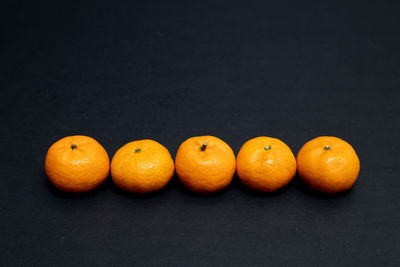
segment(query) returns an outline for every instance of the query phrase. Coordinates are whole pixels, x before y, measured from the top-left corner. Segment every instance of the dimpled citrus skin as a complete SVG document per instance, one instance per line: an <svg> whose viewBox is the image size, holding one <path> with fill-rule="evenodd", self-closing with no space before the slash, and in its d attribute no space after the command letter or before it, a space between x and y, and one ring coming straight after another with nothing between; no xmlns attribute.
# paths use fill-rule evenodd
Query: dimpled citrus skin
<svg viewBox="0 0 400 267"><path fill-rule="evenodd" d="M212 193L222 189L229 185L234 175L236 163L234 153L227 143L216 137L210 136L191 137L181 144L177 152L175 160L177 174L182 183L187 187L193 191L201 193ZM204 143L208 144L202 152L201 148Z"/></svg>
<svg viewBox="0 0 400 267"><path fill-rule="evenodd" d="M76 135L63 138L52 145L48 150L45 160L45 171L49 179L53 185L61 190L69 192L84 192L92 190L103 182L108 177L110 165L108 155L104 148L95 140L89 137Z"/></svg>
<svg viewBox="0 0 400 267"><path fill-rule="evenodd" d="M348 143L341 139L336 137L322 136L311 140L302 147L297 156L298 173L301 178L311 187L326 193L335 193L344 191L350 189L355 182L358 176L360 168L360 162L358 157L352 146Z"/></svg>
<svg viewBox="0 0 400 267"><path fill-rule="evenodd" d="M147 139L130 142L119 149L114 156L111 163L111 176L116 185L125 190L137 193L147 193L157 191L166 186L173 176L174 172L174 163L168 150L164 146L157 142L152 140Z"/></svg>
<svg viewBox="0 0 400 267"><path fill-rule="evenodd" d="M296 173L296 160L290 148L284 143L278 139L264 136L251 139L244 144L240 150L237 157L237 173L240 180L249 187L264 192L271 192L280 189L289 183Z"/></svg>

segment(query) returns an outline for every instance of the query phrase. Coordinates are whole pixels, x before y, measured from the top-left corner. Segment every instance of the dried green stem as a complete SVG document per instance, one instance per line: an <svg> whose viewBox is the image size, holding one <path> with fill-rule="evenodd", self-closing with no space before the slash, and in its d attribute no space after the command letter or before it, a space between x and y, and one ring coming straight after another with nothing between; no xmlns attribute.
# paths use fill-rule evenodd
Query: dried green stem
<svg viewBox="0 0 400 267"><path fill-rule="evenodd" d="M208 142L205 142L200 148L201 151L205 151L208 144Z"/></svg>
<svg viewBox="0 0 400 267"><path fill-rule="evenodd" d="M324 150L327 151L331 150L331 147L329 145L325 145L327 146L324 146Z"/></svg>

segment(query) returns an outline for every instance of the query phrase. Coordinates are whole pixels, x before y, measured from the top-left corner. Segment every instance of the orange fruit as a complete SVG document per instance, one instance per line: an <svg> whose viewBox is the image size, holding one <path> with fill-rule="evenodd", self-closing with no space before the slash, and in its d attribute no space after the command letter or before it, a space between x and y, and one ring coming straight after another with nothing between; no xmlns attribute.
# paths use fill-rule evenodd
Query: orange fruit
<svg viewBox="0 0 400 267"><path fill-rule="evenodd" d="M297 156L297 163L299 176L312 188L328 193L334 193L344 191L350 189L355 182L358 176L360 168L359 158L351 145L340 138L335 137L321 136L307 142L300 150Z"/></svg>
<svg viewBox="0 0 400 267"><path fill-rule="evenodd" d="M111 175L114 182L117 186L125 190L137 193L147 193L156 191L162 189L170 181L174 174L174 163L168 150L164 146L157 142L152 140L147 139L130 142L119 149L115 154L111 163Z"/></svg>
<svg viewBox="0 0 400 267"><path fill-rule="evenodd" d="M90 137L77 135L66 137L54 143L48 150L45 160L45 171L50 181L53 185L61 190L69 192L84 192L92 190L103 182L108 177L110 164L108 155L104 148L95 140Z"/></svg>
<svg viewBox="0 0 400 267"><path fill-rule="evenodd" d="M245 143L240 150L237 157L237 173L239 178L244 184L253 189L265 192L271 192L280 189L289 183L296 173L296 160L290 148L285 143L278 139L269 137L261 137L253 138Z"/></svg>
<svg viewBox="0 0 400 267"><path fill-rule="evenodd" d="M218 191L229 185L234 175L236 163L234 153L227 143L216 137L210 136L191 137L181 144L177 152L175 160L177 174L181 182L187 187L193 191L203 193L210 193Z"/></svg>

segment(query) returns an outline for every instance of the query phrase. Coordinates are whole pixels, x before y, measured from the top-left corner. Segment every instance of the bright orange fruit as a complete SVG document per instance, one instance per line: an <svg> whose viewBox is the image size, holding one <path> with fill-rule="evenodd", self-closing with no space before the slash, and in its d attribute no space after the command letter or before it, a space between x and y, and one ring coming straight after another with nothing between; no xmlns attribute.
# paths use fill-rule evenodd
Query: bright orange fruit
<svg viewBox="0 0 400 267"><path fill-rule="evenodd" d="M69 192L84 192L92 190L103 182L108 177L110 164L108 155L104 148L95 140L90 137L77 135L63 138L52 145L48 150L45 160L45 171L50 181L53 185L61 190Z"/></svg>
<svg viewBox="0 0 400 267"><path fill-rule="evenodd" d="M240 180L249 187L260 191L269 192L277 190L288 184L294 176L296 172L296 160L290 148L285 143L278 139L264 136L251 139L245 143L240 150L237 157L237 173Z"/></svg>
<svg viewBox="0 0 400 267"><path fill-rule="evenodd" d="M210 136L191 137L181 144L177 152L175 160L176 170L178 177L184 185L195 192L206 193L210 193L218 191L226 187L232 180L235 170L236 163L234 153L227 143L216 137Z"/></svg>
<svg viewBox="0 0 400 267"><path fill-rule="evenodd" d="M360 162L358 157L352 146L344 140L336 137L322 136L311 140L302 147L297 156L297 160L298 172L301 178L310 186L315 189L328 193L334 193L344 191L350 189L355 182L358 176L360 168Z"/></svg>
<svg viewBox="0 0 400 267"><path fill-rule="evenodd" d="M174 172L174 163L168 150L158 142L147 139L145 140L133 141L120 148L113 157L111 165L111 172L112 178L116 185L125 190L137 193L147 193L159 190L166 186L173 176Z"/></svg>

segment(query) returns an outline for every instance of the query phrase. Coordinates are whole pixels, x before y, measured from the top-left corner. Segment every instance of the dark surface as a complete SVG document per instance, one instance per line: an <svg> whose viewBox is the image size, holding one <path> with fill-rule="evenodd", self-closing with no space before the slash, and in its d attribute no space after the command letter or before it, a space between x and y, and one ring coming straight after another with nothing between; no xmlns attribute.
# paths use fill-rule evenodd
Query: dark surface
<svg viewBox="0 0 400 267"><path fill-rule="evenodd" d="M272 266L400 266L399 164L400 6L395 0L370 3L310 1L206 2L195 3L163 1L159 3L103 1L88 2L73 6L69 1L28 4L19 1L2 7L0 54L1 126L0 266L142 266L146 265L213 266L267 265ZM261 135L278 137L289 145L295 154L306 141L320 135L338 136L352 144L358 153L361 163L361 173L355 187L345 194L329 197L310 191L296 178L283 190L273 194L261 194L245 189L237 179L222 193L210 196L192 194L183 188L176 178L161 192L144 197L119 191L109 178L105 184L89 194L72 195L59 192L50 185L44 173L43 164L47 148L61 137L82 133L97 139L107 150L111 158L117 149L129 141L146 138L154 139L166 146L174 157L180 143L192 136L208 134L222 138L237 152L246 140Z"/></svg>

